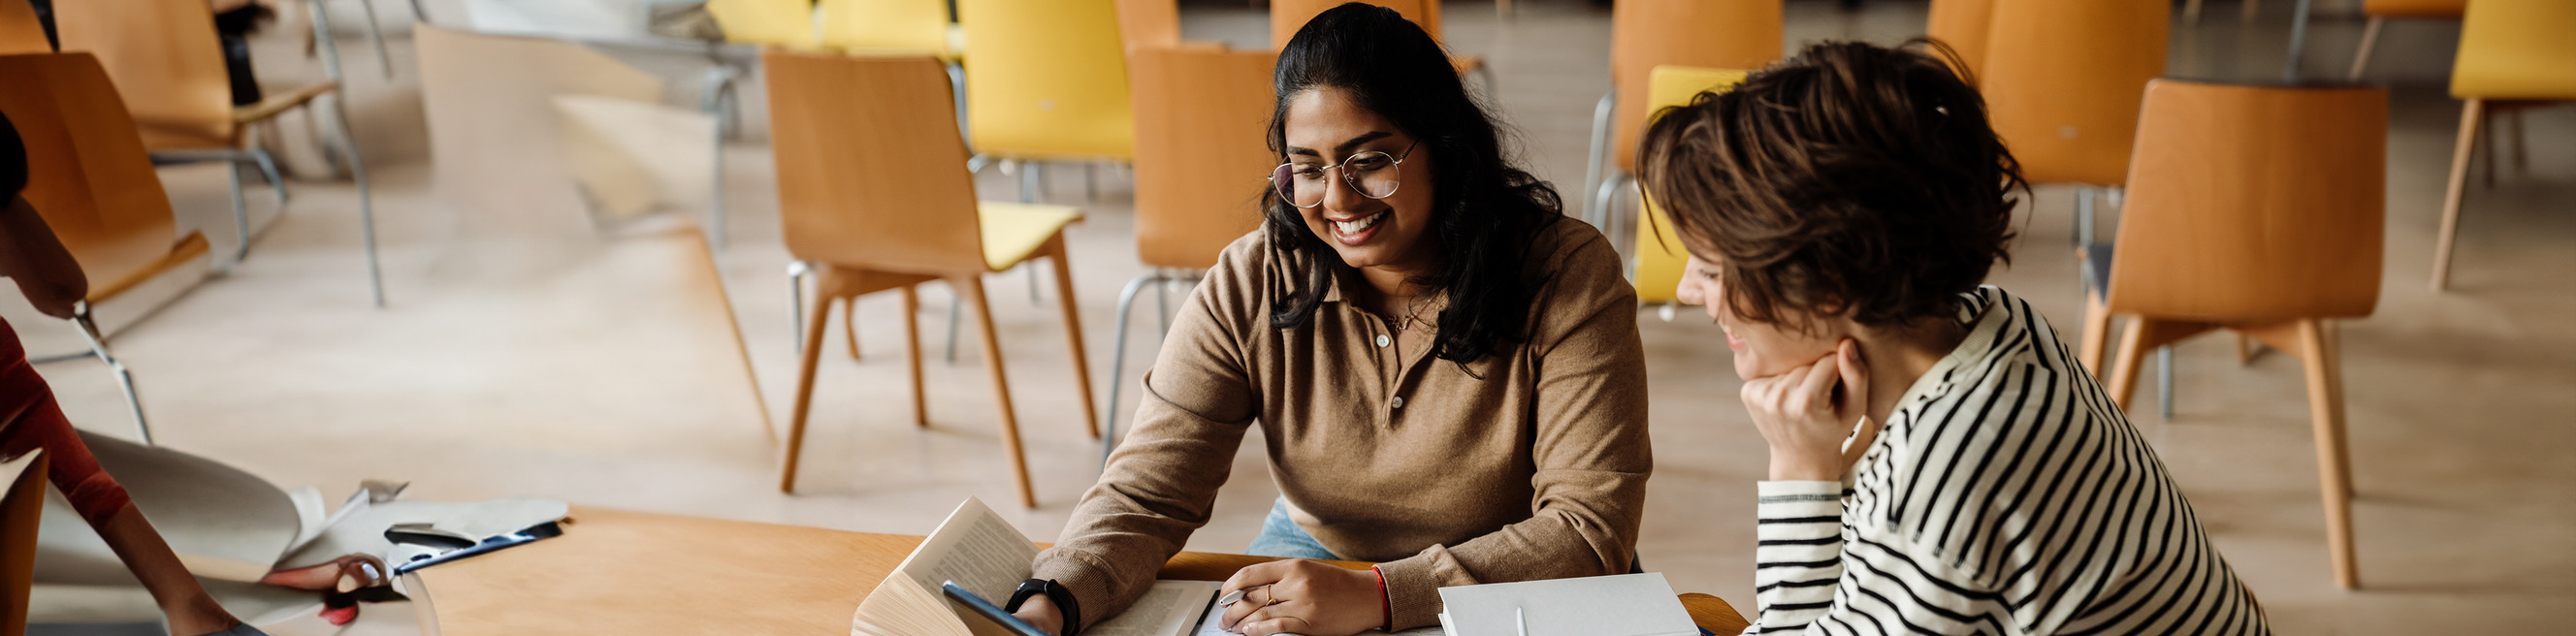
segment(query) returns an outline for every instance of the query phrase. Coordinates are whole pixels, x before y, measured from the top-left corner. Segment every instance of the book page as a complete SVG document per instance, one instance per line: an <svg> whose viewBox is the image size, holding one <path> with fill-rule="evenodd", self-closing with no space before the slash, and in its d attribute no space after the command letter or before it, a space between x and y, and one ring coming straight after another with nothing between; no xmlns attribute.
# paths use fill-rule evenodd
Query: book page
<svg viewBox="0 0 2576 636"><path fill-rule="evenodd" d="M1162 580L1155 583L1144 596L1122 613L1082 630L1086 636L1189 636L1222 584L1215 581Z"/></svg>
<svg viewBox="0 0 2576 636"><path fill-rule="evenodd" d="M1228 631L1220 627L1225 609L1216 605L1213 601L1220 599L1211 599L1204 617L1194 632L1190 632L1188 636L1241 636L1240 632ZM1393 632L1388 632L1374 629L1361 632L1357 636L1446 636L1446 632L1438 625Z"/></svg>
<svg viewBox="0 0 2576 636"><path fill-rule="evenodd" d="M997 603L1008 598L1018 585L1033 573L1033 561L1039 550L1023 534L976 499L970 497L896 570L920 584L922 590L937 591L945 581L954 580L971 592Z"/></svg>

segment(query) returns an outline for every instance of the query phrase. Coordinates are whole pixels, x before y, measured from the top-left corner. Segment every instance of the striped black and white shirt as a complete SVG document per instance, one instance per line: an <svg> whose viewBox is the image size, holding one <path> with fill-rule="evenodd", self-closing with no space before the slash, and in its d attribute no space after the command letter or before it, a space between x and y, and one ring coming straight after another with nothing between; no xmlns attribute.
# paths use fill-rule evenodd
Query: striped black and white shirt
<svg viewBox="0 0 2576 636"><path fill-rule="evenodd" d="M1759 483L1758 620L1746 633L1891 634L2268 634L2262 611L2214 546L2151 448L2035 310L1997 287L1987 286L1965 295L1960 317L1970 330L1962 343L1908 390L1845 482L1771 481Z"/></svg>

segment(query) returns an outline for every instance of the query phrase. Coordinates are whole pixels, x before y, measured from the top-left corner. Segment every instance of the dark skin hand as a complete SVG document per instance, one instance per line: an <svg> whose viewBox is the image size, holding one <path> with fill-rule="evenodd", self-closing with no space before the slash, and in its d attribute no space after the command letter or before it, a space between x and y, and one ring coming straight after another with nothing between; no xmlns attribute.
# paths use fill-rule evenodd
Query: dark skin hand
<svg viewBox="0 0 2576 636"><path fill-rule="evenodd" d="M86 279L78 264L34 208L23 197L11 196L5 208L0 208L0 275L12 279L32 305L45 315L65 319L72 318L78 303L84 299L88 291Z"/></svg>

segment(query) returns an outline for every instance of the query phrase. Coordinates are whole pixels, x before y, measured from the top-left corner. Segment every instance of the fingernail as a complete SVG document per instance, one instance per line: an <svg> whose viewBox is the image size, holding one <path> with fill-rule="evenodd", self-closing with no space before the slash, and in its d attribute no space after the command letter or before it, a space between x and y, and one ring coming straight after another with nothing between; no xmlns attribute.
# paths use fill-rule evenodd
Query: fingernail
<svg viewBox="0 0 2576 636"><path fill-rule="evenodd" d="M344 574L338 579L337 590L342 593L347 593L356 590L358 586L357 580L352 576Z"/></svg>

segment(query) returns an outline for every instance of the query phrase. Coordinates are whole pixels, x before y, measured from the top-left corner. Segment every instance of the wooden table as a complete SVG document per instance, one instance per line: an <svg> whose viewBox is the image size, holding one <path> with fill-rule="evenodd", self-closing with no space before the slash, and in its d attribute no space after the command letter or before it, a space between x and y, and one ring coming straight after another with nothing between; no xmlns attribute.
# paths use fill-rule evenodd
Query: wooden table
<svg viewBox="0 0 2576 636"><path fill-rule="evenodd" d="M846 635L856 606L924 538L575 507L564 536L406 574L403 584L417 606L424 634L436 636L548 634L708 634L713 633ZM1185 552L1173 558L1159 576L1170 579L1223 580L1245 565L1275 560L1271 557ZM1747 623L1721 599L1687 593L1681 598L1697 624L1722 635L1740 632ZM1366 563L1336 563L1345 567L1366 568Z"/></svg>

